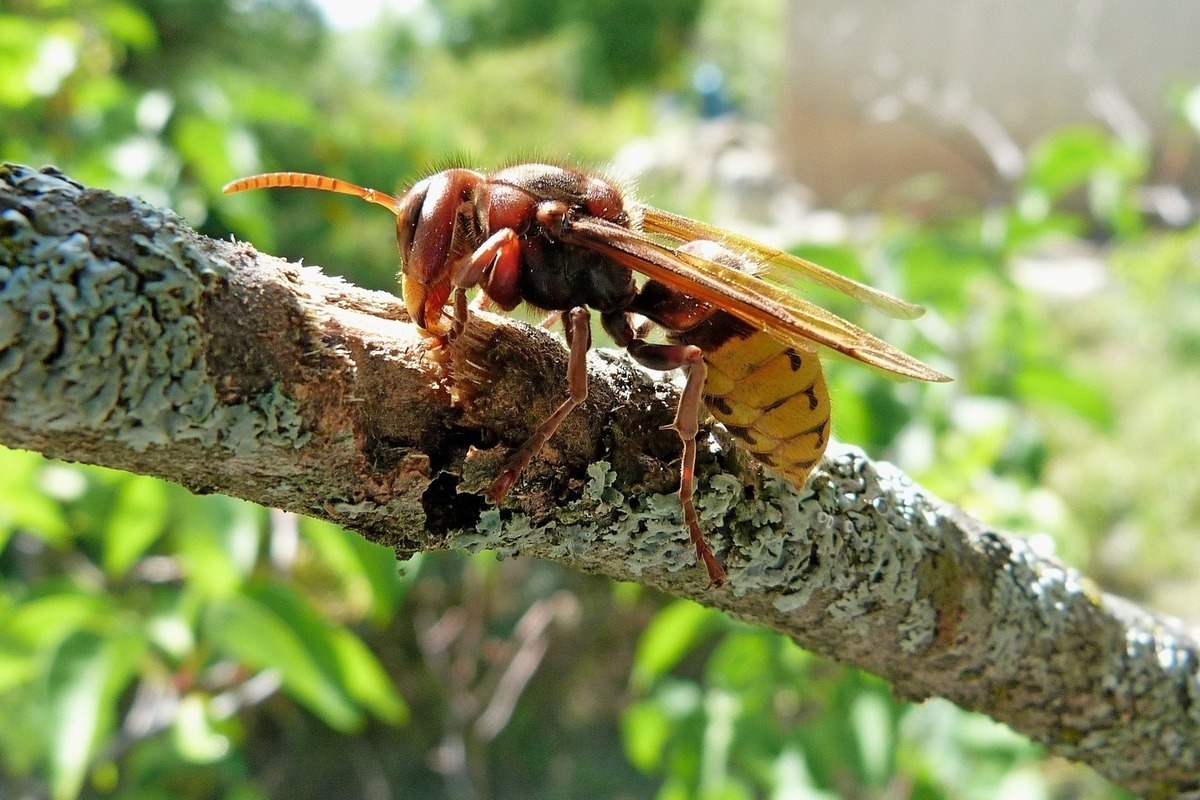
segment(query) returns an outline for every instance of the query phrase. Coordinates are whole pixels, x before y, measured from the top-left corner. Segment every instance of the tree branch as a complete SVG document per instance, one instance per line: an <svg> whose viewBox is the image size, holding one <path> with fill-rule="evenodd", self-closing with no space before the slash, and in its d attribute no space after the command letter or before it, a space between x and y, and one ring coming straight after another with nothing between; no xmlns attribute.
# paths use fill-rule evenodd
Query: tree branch
<svg viewBox="0 0 1200 800"><path fill-rule="evenodd" d="M990 715L1141 795L1200 797L1200 653L1195 632L1100 592L1079 574L930 496L888 464L872 462L856 449L836 446L804 490L796 490L732 448L720 428L702 432L698 506L711 543L727 565L729 586L709 591L683 528L675 495L677 438L659 428L673 418L675 387L653 381L621 354L594 352L589 361L589 401L568 420L501 509L488 507L480 495L506 454L565 397L565 351L553 335L501 318L479 314L452 347L431 351L392 295L364 291L311 269L259 254L247 245L201 238L168 212L75 183L59 173L5 165L0 175L0 442L54 456L169 478L197 492L219 492L335 521L403 554L446 547L530 555L662 589L789 635L804 647L881 675L905 698L940 696Z"/></svg>

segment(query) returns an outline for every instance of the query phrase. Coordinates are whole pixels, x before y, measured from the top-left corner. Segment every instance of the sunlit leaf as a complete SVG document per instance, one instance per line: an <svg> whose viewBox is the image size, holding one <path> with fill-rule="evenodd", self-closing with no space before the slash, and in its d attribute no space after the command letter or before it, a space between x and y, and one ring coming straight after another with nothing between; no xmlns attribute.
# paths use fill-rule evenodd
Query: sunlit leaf
<svg viewBox="0 0 1200 800"><path fill-rule="evenodd" d="M229 152L227 123L207 115L180 112L174 126L174 145L196 172L201 184L214 190L228 181L234 170ZM207 87L213 92L220 91L213 87Z"/></svg>
<svg viewBox="0 0 1200 800"><path fill-rule="evenodd" d="M672 668L714 629L719 620L717 612L689 601L679 600L660 611L641 636L635 655L630 681L635 688L643 690Z"/></svg>
<svg viewBox="0 0 1200 800"><path fill-rule="evenodd" d="M101 10L103 21L108 31L116 39L132 47L142 50L152 47L157 41L157 36L153 21L140 9L131 4L120 2L108 2L101 5Z"/></svg>
<svg viewBox="0 0 1200 800"><path fill-rule="evenodd" d="M232 100L244 118L266 122L277 125L310 126L314 118L314 109L304 94L295 92L293 87L277 86L261 83L247 82L239 75L237 81L229 84L228 89Z"/></svg>
<svg viewBox="0 0 1200 800"><path fill-rule="evenodd" d="M300 532L313 546L320 564L334 572L341 582L348 604L360 614L369 616L378 623L386 620L393 612L400 596L402 584L393 550L368 541L360 535L350 532L330 523L310 518L302 518L299 524Z"/></svg>
<svg viewBox="0 0 1200 800"><path fill-rule="evenodd" d="M655 796L655 800L691 800L694 796L694 789L688 786L682 778L672 776L665 780L659 791Z"/></svg>
<svg viewBox="0 0 1200 800"><path fill-rule="evenodd" d="M661 764L663 751L671 735L672 722L663 712L656 703L647 700L636 703L628 708L622 715L621 720L622 741L628 758L634 766L646 773L650 773Z"/></svg>
<svg viewBox="0 0 1200 800"><path fill-rule="evenodd" d="M133 674L133 669L141 650L141 642L133 637L108 637L88 631L79 631L65 639L55 653L48 670L46 683L50 746L49 759L52 794L55 800L69 800L78 794L84 782L93 753L112 727L117 699Z"/></svg>
<svg viewBox="0 0 1200 800"><path fill-rule="evenodd" d="M338 692L359 703L380 719L394 723L402 722L406 718L407 709L395 689L389 676L363 642L348 629L329 622L292 590L280 584L263 582L248 587L248 593L283 620L304 644L308 652L326 680L336 685Z"/></svg>
<svg viewBox="0 0 1200 800"><path fill-rule="evenodd" d="M349 630L327 622L290 589L277 583L256 583L247 587L247 593L217 615L222 619L231 612L237 620L232 634L224 629L225 622L213 624L221 629L215 633L232 651L252 666L279 668L286 689L336 727L346 729L359 725L362 717L354 703L359 703L378 718L393 723L405 721L407 709L388 676L369 649ZM265 647L258 641L261 652L254 653L256 631L279 646Z"/></svg>
<svg viewBox="0 0 1200 800"><path fill-rule="evenodd" d="M865 692L858 695L852 703L850 717L857 738L859 762L864 773L865 784L883 786L891 773L894 726L889 705L880 695L870 692Z"/></svg>
<svg viewBox="0 0 1200 800"><path fill-rule="evenodd" d="M710 657L706 666L708 681L710 685L735 689L752 687L756 682L761 683L764 676L774 677L771 672L773 660L774 637L753 630L739 630L728 633L722 638Z"/></svg>
<svg viewBox="0 0 1200 800"><path fill-rule="evenodd" d="M256 562L263 534L265 513L260 507L228 497L216 495L207 497L182 496L176 502L178 551L192 586L214 596L224 596L234 591L251 572Z"/></svg>
<svg viewBox="0 0 1200 800"><path fill-rule="evenodd" d="M335 651L343 685L350 695L361 705L379 719L394 724L399 724L408 720L408 709L396 689L392 680L375 656L357 636L342 627L331 630L331 641Z"/></svg>
<svg viewBox="0 0 1200 800"><path fill-rule="evenodd" d="M1044 192L1054 201L1068 192L1083 185L1093 172L1105 165L1112 157L1111 135L1095 127L1078 126L1061 129L1037 143L1030 154L1026 180L1027 184Z"/></svg>
<svg viewBox="0 0 1200 800"><path fill-rule="evenodd" d="M62 591L52 591L25 601L10 609L0 624L0 632L6 640L26 645L32 648L53 646L77 630L97 620L104 620L112 614L115 608L111 598L101 594L94 594L63 587Z"/></svg>
<svg viewBox="0 0 1200 800"><path fill-rule="evenodd" d="M904 292L907 299L936 308L938 314L955 319L971 311L966 307L969 297L967 288L979 274L993 274L999 271L998 253L991 251L983 245L978 233L931 228L911 232L891 247L890 257L904 275Z"/></svg>
<svg viewBox="0 0 1200 800"><path fill-rule="evenodd" d="M0 474L4 474L4 480L0 481L0 545L7 541L7 537L19 530L29 533L50 543L63 543L69 540L72 533L61 504L41 490L39 484L40 474L48 463L45 458L35 453L0 448Z"/></svg>
<svg viewBox="0 0 1200 800"><path fill-rule="evenodd" d="M0 642L0 693L29 682L37 673L39 666L37 659L25 648L20 648Z"/></svg>
<svg viewBox="0 0 1200 800"><path fill-rule="evenodd" d="M1104 430L1111 430L1115 422L1111 394L1102 386L1102 382L1068 374L1063 370L1044 366L1023 368L1016 376L1016 390L1019 396L1027 401L1059 406L1068 410Z"/></svg>
<svg viewBox="0 0 1200 800"><path fill-rule="evenodd" d="M310 619L285 608L282 612L249 595L236 594L214 605L209 615L208 635L216 645L248 666L257 669L274 669L279 671L285 690L334 728L344 731L354 730L362 724L362 715L347 696L339 676L329 669L333 644L329 635L315 631Z"/></svg>
<svg viewBox="0 0 1200 800"><path fill-rule="evenodd" d="M28 80L27 73L37 61L39 44L42 40L42 32L36 23L11 14L2 14L0 18L0 106L19 107L30 101L35 96Z"/></svg>
<svg viewBox="0 0 1200 800"><path fill-rule="evenodd" d="M783 750L772 765L776 788L775 797L791 800L835 800L837 795L819 790L813 785L813 781L802 753L793 747L788 747Z"/></svg>
<svg viewBox="0 0 1200 800"><path fill-rule="evenodd" d="M185 759L194 763L208 763L222 758L229 751L230 743L229 738L217 730L209 719L206 698L199 693L190 693L181 700L173 728L173 740L177 750Z"/></svg>
<svg viewBox="0 0 1200 800"><path fill-rule="evenodd" d="M106 572L113 577L120 577L135 563L163 532L169 508L168 487L160 481L142 476L130 476L117 487L117 499L104 523L104 544L103 565Z"/></svg>

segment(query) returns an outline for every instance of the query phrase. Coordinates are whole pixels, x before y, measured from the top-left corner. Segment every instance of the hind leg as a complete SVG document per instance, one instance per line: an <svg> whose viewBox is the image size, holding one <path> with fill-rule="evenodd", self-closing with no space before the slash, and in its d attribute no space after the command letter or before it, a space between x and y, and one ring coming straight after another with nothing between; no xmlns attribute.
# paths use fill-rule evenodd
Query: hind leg
<svg viewBox="0 0 1200 800"><path fill-rule="evenodd" d="M679 496L685 522L699 561L704 564L712 587L719 587L725 584L726 575L722 565L710 549L704 537L694 503L694 473L702 389L708 374L701 349L692 345L662 345L646 343L636 339L628 348L634 358L651 369L664 369L684 368L687 376L674 421L668 427L678 434L682 445Z"/></svg>
<svg viewBox="0 0 1200 800"><path fill-rule="evenodd" d="M676 431L682 443L679 496L685 522L699 562L703 563L709 576L710 586L721 587L726 581L725 571L705 540L694 504L694 472L702 391L708 375L701 348L693 345L647 343L643 338L645 330L635 331L630 324L628 316L623 312L604 315L603 325L617 344L624 346L633 358L650 369L664 371L681 368L686 371L686 380L673 423L668 427Z"/></svg>

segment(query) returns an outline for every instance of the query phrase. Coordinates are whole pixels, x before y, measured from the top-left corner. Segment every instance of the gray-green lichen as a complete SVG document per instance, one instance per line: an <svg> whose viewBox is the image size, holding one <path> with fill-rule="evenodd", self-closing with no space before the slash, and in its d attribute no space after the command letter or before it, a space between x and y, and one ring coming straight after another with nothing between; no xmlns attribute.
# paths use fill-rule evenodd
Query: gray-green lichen
<svg viewBox="0 0 1200 800"><path fill-rule="evenodd" d="M32 431L91 431L140 451L191 439L207 446L220 444L239 454L263 444L299 446L307 439L295 401L273 388L243 403L220 405L206 365L206 340L199 314L203 295L229 273L229 265L196 250L195 239L175 217L136 200L120 200L122 211L146 233L133 233L121 244L121 260L103 252L83 230L63 230L61 222L48 217L60 211L64 200L80 204L89 191L58 174L16 166L0 167L0 193L20 188L0 206L0 391L6 421Z"/></svg>
<svg viewBox="0 0 1200 800"><path fill-rule="evenodd" d="M834 443L824 463L803 492L796 492L783 479L773 478L765 482L762 502L737 507L735 515L737 557L728 558L730 585L736 594L765 593L778 611L788 613L808 608L813 601L823 603L823 614L836 624L848 625L871 614L885 598L887 605L909 609L900 626L904 633L903 648L915 651L930 641L936 614L922 601L918 564L941 546L929 512L917 504L915 488L903 474L888 465L871 462L859 449Z"/></svg>
<svg viewBox="0 0 1200 800"><path fill-rule="evenodd" d="M879 502L880 491L901 499L915 490L898 470L882 474L858 449L835 446L822 469L837 480L815 478L807 491L798 492L784 480L769 473L751 501L741 483L732 474L716 474L695 498L703 530L726 534L731 546L723 553L731 592L740 598L753 593L770 596L777 611L790 612L808 605L817 591L835 595L825 612L834 620L846 622L868 613L885 593L890 601L909 602L913 617L905 621L916 646L930 639L935 615L927 603L919 603L915 564L938 543L930 514L918 514L910 501L897 499L892 505ZM615 476L607 463L592 464L583 498L565 506L560 518L574 520L571 524L536 525L516 511L486 511L475 530L457 533L449 545L468 550L493 550L505 557L529 550L551 558L586 560L594 551L617 555L631 576L641 576L647 569L664 567L672 573L697 564L675 492L628 497L615 484ZM861 559L851 565L844 559Z"/></svg>
<svg viewBox="0 0 1200 800"><path fill-rule="evenodd" d="M682 521L681 509L676 493L629 497L615 485L615 474L608 462L596 462L588 468L589 479L582 497L564 506L559 519L574 520L565 524L535 525L523 514L506 510L490 509L484 512L474 530L456 533L449 543L451 547L471 551L492 550L503 558L532 551L544 557L581 562L610 559L617 553L625 570L632 576L640 576L648 569L665 567L673 573L695 566L695 554ZM732 487L721 490L715 488L698 499L697 508L703 526L727 515L738 491Z"/></svg>
<svg viewBox="0 0 1200 800"><path fill-rule="evenodd" d="M1049 685L1059 677L1096 673L1105 702L1082 704L1069 694L1045 699L1045 709L1061 717L1058 751L1069 757L1088 759L1089 754L1109 749L1128 750L1148 741L1154 742L1163 761L1184 772L1194 770L1200 787L1200 752L1196 748L1195 732L1200 726L1200 667L1193 639L1186 636L1179 621L1157 620L1131 607L1124 609L1131 617L1095 633L1090 641L1080 641L1080 635L1104 608L1120 603L1104 596L1079 573L1041 557L1025 542L1008 539L1004 545L1005 564L991 584L993 603L1005 613L998 613L986 640L988 656L1032 686ZM1180 717L1139 715L1131 712L1139 707L1171 709ZM1076 642L1076 648L1030 647L1030 642Z"/></svg>

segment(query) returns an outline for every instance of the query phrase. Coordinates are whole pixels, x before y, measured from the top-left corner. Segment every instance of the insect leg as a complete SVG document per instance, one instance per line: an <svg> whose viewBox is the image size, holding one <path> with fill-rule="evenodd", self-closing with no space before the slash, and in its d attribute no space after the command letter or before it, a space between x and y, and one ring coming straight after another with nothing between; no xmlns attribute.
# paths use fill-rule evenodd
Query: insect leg
<svg viewBox="0 0 1200 800"><path fill-rule="evenodd" d="M466 291L463 287L459 286L454 289L454 312L450 335L451 340L458 337L465 328L469 317L469 313L467 301Z"/></svg>
<svg viewBox="0 0 1200 800"><path fill-rule="evenodd" d="M480 285L491 300L507 312L521 303L519 280L522 250L520 239L511 228L502 228L494 233L471 253L456 264L452 272L452 281L455 286L464 289Z"/></svg>
<svg viewBox="0 0 1200 800"><path fill-rule="evenodd" d="M550 417L543 421L520 448L512 455L498 476L485 492L486 499L496 505L504 498L526 466L553 435L570 412L587 398L586 354L591 345L590 314L586 307L578 306L562 315L569 345L568 376L569 396Z"/></svg>
<svg viewBox="0 0 1200 800"><path fill-rule="evenodd" d="M684 368L687 376L674 421L666 427L677 432L682 444L679 497L690 538L696 550L698 560L704 564L710 578L710 586L721 587L726 581L725 571L705 540L694 503L694 471L697 448L696 439L699 429L699 409L701 404L703 387L707 377L707 366L703 359L703 351L692 345L669 345L651 344L636 340L628 348L633 358L653 369Z"/></svg>
<svg viewBox="0 0 1200 800"><path fill-rule="evenodd" d="M702 392L707 376L707 366L703 359L703 351L695 345L646 343L642 337L643 331L634 331L625 313L605 314L603 325L617 343L625 347L633 358L650 369L665 371L678 368L684 368L687 376L673 423L666 427L676 431L682 443L679 495L685 522L699 561L704 564L710 578L710 586L721 587L726 581L725 571L705 540L694 503L694 473Z"/></svg>
<svg viewBox="0 0 1200 800"><path fill-rule="evenodd" d="M675 419L670 428L676 431L682 442L681 476L679 494L684 516L698 558L704 563L710 579L710 585L716 587L724 585L726 577L723 567L705 541L694 504L694 471L697 448L696 439L699 428L699 412L704 384L707 378L707 367L701 352L688 354L685 366L687 376Z"/></svg>

